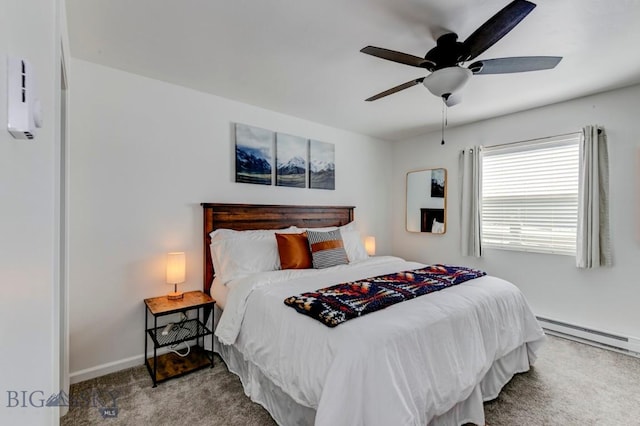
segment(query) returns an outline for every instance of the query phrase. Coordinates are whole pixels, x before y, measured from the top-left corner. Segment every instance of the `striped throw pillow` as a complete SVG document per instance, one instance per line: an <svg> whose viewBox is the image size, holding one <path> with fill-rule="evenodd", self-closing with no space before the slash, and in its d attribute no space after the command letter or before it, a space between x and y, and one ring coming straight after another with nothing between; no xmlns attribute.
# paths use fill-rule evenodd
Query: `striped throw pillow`
<svg viewBox="0 0 640 426"><path fill-rule="evenodd" d="M349 263L342 239L340 230L336 230L327 232L320 232L308 230L307 235L312 256L313 268L320 269Z"/></svg>

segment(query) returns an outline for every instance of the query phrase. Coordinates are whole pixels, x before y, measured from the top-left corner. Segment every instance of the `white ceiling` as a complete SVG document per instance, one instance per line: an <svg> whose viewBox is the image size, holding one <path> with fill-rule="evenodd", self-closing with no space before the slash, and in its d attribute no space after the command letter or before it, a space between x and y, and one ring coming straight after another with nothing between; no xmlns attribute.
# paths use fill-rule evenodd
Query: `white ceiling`
<svg viewBox="0 0 640 426"><path fill-rule="evenodd" d="M364 102L369 96L427 74L424 70L376 58L359 52L364 46L372 45L422 56L435 45L434 39L446 30L457 32L461 41L510 1L503 0L181 0L66 0L71 52L74 57L180 85L320 123L389 140L398 140L440 128L442 104L422 84L373 102ZM464 90L462 103L448 109L449 126L455 125L565 100L640 82L640 0L532 0L538 5L519 25L479 58L540 55L563 56L564 60L553 70L514 74L473 76Z"/></svg>

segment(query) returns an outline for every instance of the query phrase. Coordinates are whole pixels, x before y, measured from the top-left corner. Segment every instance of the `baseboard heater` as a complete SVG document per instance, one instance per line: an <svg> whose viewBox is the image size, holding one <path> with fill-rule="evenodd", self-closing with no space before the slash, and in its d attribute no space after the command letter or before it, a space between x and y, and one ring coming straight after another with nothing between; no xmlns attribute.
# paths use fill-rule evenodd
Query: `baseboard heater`
<svg viewBox="0 0 640 426"><path fill-rule="evenodd" d="M537 319L543 329L549 334L573 340L637 357L640 357L640 339L618 335L571 324L542 317L536 316Z"/></svg>

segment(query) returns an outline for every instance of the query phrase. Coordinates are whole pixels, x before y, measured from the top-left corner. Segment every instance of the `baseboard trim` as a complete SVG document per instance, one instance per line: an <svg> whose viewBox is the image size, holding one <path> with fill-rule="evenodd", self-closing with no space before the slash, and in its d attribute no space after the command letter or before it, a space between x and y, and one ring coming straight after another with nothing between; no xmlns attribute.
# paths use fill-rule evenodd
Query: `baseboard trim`
<svg viewBox="0 0 640 426"><path fill-rule="evenodd" d="M136 356L100 365L93 367L70 373L70 384L74 384L125 369L144 364L144 356L141 354Z"/></svg>
<svg viewBox="0 0 640 426"><path fill-rule="evenodd" d="M129 368L140 366L144 365L145 358L142 353L139 355L104 364L70 373L70 384L74 384L95 378ZM166 348L159 348L156 355L161 355L166 353L170 350ZM149 353L146 358L153 357L153 353Z"/></svg>

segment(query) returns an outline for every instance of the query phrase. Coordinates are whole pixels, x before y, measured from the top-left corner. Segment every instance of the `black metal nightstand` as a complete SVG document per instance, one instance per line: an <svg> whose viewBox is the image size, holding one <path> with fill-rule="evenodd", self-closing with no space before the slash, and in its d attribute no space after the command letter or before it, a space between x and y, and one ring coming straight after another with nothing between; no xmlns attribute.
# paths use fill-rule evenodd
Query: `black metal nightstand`
<svg viewBox="0 0 640 426"><path fill-rule="evenodd" d="M183 375L208 366L212 368L214 364L213 352L208 352L203 348L206 336L210 336L211 342L211 348L213 348L213 332L204 325L208 311L212 313L215 300L201 291L184 292L184 298L177 300L170 300L165 296L145 299L145 364L153 381L153 387L166 380ZM181 321L176 322L163 333L167 324L158 325L158 318L169 315L183 313L185 318ZM176 346L183 342L189 342L195 340L195 344L188 344L182 348L183 356L171 351L161 355L156 354L159 348ZM153 358L147 358L148 338L153 342ZM188 318L188 311L196 311L196 318ZM149 328L149 314L153 315L153 326Z"/></svg>

